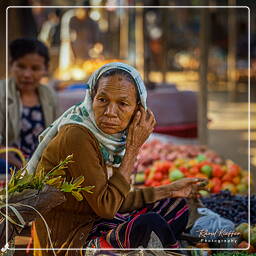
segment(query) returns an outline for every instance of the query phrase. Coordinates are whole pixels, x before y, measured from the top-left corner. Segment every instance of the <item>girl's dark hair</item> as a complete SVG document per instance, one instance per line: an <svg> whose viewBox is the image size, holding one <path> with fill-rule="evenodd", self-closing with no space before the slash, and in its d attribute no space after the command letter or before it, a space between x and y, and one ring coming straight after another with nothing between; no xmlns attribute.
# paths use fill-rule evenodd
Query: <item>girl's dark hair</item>
<svg viewBox="0 0 256 256"><path fill-rule="evenodd" d="M114 68L105 72L99 77L95 86L94 86L92 95L94 99L95 94L96 95L99 83L99 80L102 78L110 77L111 76L118 75L122 77L127 81L131 83L135 86L136 92L137 102L141 101L140 100L138 90L136 84L136 83L131 75L126 71L120 69Z"/></svg>
<svg viewBox="0 0 256 256"><path fill-rule="evenodd" d="M22 38L14 40L10 43L9 48L10 52L11 62L15 61L18 59L23 57L28 54L35 53L43 57L44 59L45 66L48 67L49 61L50 59L48 49L42 42L36 39L30 38Z"/></svg>

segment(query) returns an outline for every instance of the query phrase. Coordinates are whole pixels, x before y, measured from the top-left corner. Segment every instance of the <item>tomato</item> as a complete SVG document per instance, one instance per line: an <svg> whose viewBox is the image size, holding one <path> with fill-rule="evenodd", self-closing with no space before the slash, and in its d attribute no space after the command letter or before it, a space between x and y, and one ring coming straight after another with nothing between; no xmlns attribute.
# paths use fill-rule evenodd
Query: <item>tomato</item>
<svg viewBox="0 0 256 256"><path fill-rule="evenodd" d="M188 172L188 168L183 166L181 166L180 165L179 170L183 172L184 174Z"/></svg>
<svg viewBox="0 0 256 256"><path fill-rule="evenodd" d="M226 181L231 182L233 178L233 176L232 176L228 173L224 175L222 179L224 181Z"/></svg>
<svg viewBox="0 0 256 256"><path fill-rule="evenodd" d="M221 167L220 165L213 165L213 169L212 174L213 177L222 177L225 173L225 172Z"/></svg>
<svg viewBox="0 0 256 256"><path fill-rule="evenodd" d="M233 184L237 185L240 184L241 179L239 178L241 177L237 176L232 179Z"/></svg>
<svg viewBox="0 0 256 256"><path fill-rule="evenodd" d="M228 174L229 172L230 176L235 177L239 175L240 173L240 167L238 165L234 164L232 164L228 169Z"/></svg>
<svg viewBox="0 0 256 256"><path fill-rule="evenodd" d="M169 178L165 179L160 183L163 185L170 184L170 182Z"/></svg>
<svg viewBox="0 0 256 256"><path fill-rule="evenodd" d="M154 174L153 179L156 181L161 181L163 178L163 174L160 172L158 171Z"/></svg>
<svg viewBox="0 0 256 256"><path fill-rule="evenodd" d="M219 178L215 177L210 180L210 181L213 185L213 187L216 186L221 186L221 180Z"/></svg>
<svg viewBox="0 0 256 256"><path fill-rule="evenodd" d="M153 182L153 180L151 179L147 179L149 180L146 180L144 185L147 186L151 186Z"/></svg>
<svg viewBox="0 0 256 256"><path fill-rule="evenodd" d="M160 186L162 184L158 181L153 181L151 185L152 186L157 187L155 186Z"/></svg>
<svg viewBox="0 0 256 256"><path fill-rule="evenodd" d="M148 176L150 172L150 168L146 168L144 172L146 176Z"/></svg>
<svg viewBox="0 0 256 256"><path fill-rule="evenodd" d="M214 193L216 193L220 192L221 189L221 185L215 185L212 189L213 194Z"/></svg>
<svg viewBox="0 0 256 256"><path fill-rule="evenodd" d="M199 168L195 166L194 165L191 169L190 167L189 173L190 171L190 174L195 174L199 173Z"/></svg>

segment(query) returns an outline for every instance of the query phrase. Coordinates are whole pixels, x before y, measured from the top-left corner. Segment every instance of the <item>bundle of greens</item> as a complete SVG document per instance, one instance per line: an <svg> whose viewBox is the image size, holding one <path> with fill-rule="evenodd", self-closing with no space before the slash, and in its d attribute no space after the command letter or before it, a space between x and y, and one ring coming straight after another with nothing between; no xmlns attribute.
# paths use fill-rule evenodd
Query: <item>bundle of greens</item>
<svg viewBox="0 0 256 256"><path fill-rule="evenodd" d="M85 191L91 194L93 186L81 187L81 185L84 181L84 177L80 176L74 180L67 182L65 176L66 176L65 169L67 169L68 164L72 162L73 155L68 155L66 159L60 162L60 163L47 173L42 169L38 172L34 174L29 174L27 170L23 168L17 171L11 170L11 177L8 183L7 190L8 197L10 198L17 193L21 192L27 189L34 189L40 191L45 185L49 185L53 186L63 192L73 193L71 194L79 201L83 200L83 195L82 197L81 191ZM6 195L6 191L4 188L0 193L0 199L2 202Z"/></svg>
<svg viewBox="0 0 256 256"><path fill-rule="evenodd" d="M0 190L0 249L6 244L6 234L5 230L7 221L8 221L8 241L12 239L15 235L19 234L25 224L34 220L49 211L53 208L63 203L66 199L64 193L70 193L79 201L83 200L82 190L91 194L94 186L89 186L83 187L81 186L84 181L84 177L82 176L67 181L66 176L66 171L68 164L72 162L73 155L69 155L66 159L61 162L51 170L47 172L43 169L33 174L29 174L25 167L17 171L11 170L11 176L6 189Z"/></svg>

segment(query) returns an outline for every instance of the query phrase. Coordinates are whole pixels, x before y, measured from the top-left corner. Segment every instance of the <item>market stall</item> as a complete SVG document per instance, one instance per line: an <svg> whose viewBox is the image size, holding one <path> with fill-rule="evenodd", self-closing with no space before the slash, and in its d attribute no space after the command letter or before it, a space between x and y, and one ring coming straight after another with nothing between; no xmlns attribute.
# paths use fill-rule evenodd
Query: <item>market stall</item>
<svg viewBox="0 0 256 256"><path fill-rule="evenodd" d="M199 197L195 199L201 203L195 208L199 214L193 221L193 225L188 228L186 232L192 237L184 237L189 248L206 248L205 255L212 254L211 248L249 248L248 253L256 252L255 226L256 224L256 195L249 193L248 187L253 185L251 176L250 181L248 171L243 169L230 159L224 159L215 152L205 146L195 145L178 145L164 139L153 139L143 145L137 158L134 181L135 186L159 186L171 183L182 178L191 177L207 178L209 181L208 188L208 192L204 190L199 191ZM199 230L208 230L209 233L202 239L197 240L194 238L200 238L200 234ZM225 236L219 232L226 229L233 233ZM249 225L250 227L250 242L248 239ZM212 236L213 232L216 236Z"/></svg>

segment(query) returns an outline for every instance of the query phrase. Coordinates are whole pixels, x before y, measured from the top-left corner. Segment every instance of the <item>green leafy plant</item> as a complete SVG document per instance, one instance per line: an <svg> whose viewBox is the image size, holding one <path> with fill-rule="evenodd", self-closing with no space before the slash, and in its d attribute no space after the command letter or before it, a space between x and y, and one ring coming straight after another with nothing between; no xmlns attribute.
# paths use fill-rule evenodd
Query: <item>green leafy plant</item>
<svg viewBox="0 0 256 256"><path fill-rule="evenodd" d="M63 192L70 193L79 201L83 200L83 196L81 192L84 191L91 193L94 186L89 186L83 187L81 186L85 179L84 176L79 176L74 181L72 177L71 181L66 181L66 174L65 170L67 169L69 163L73 163L72 162L73 155L69 155L62 161L56 166L47 173L45 171L43 168L34 174L29 174L25 167L16 171L11 168L11 177L8 183L7 190L9 196L11 196L15 193L19 193L26 189L30 189L41 190L47 184L55 187ZM4 188L0 193L0 200L6 194L6 190Z"/></svg>

